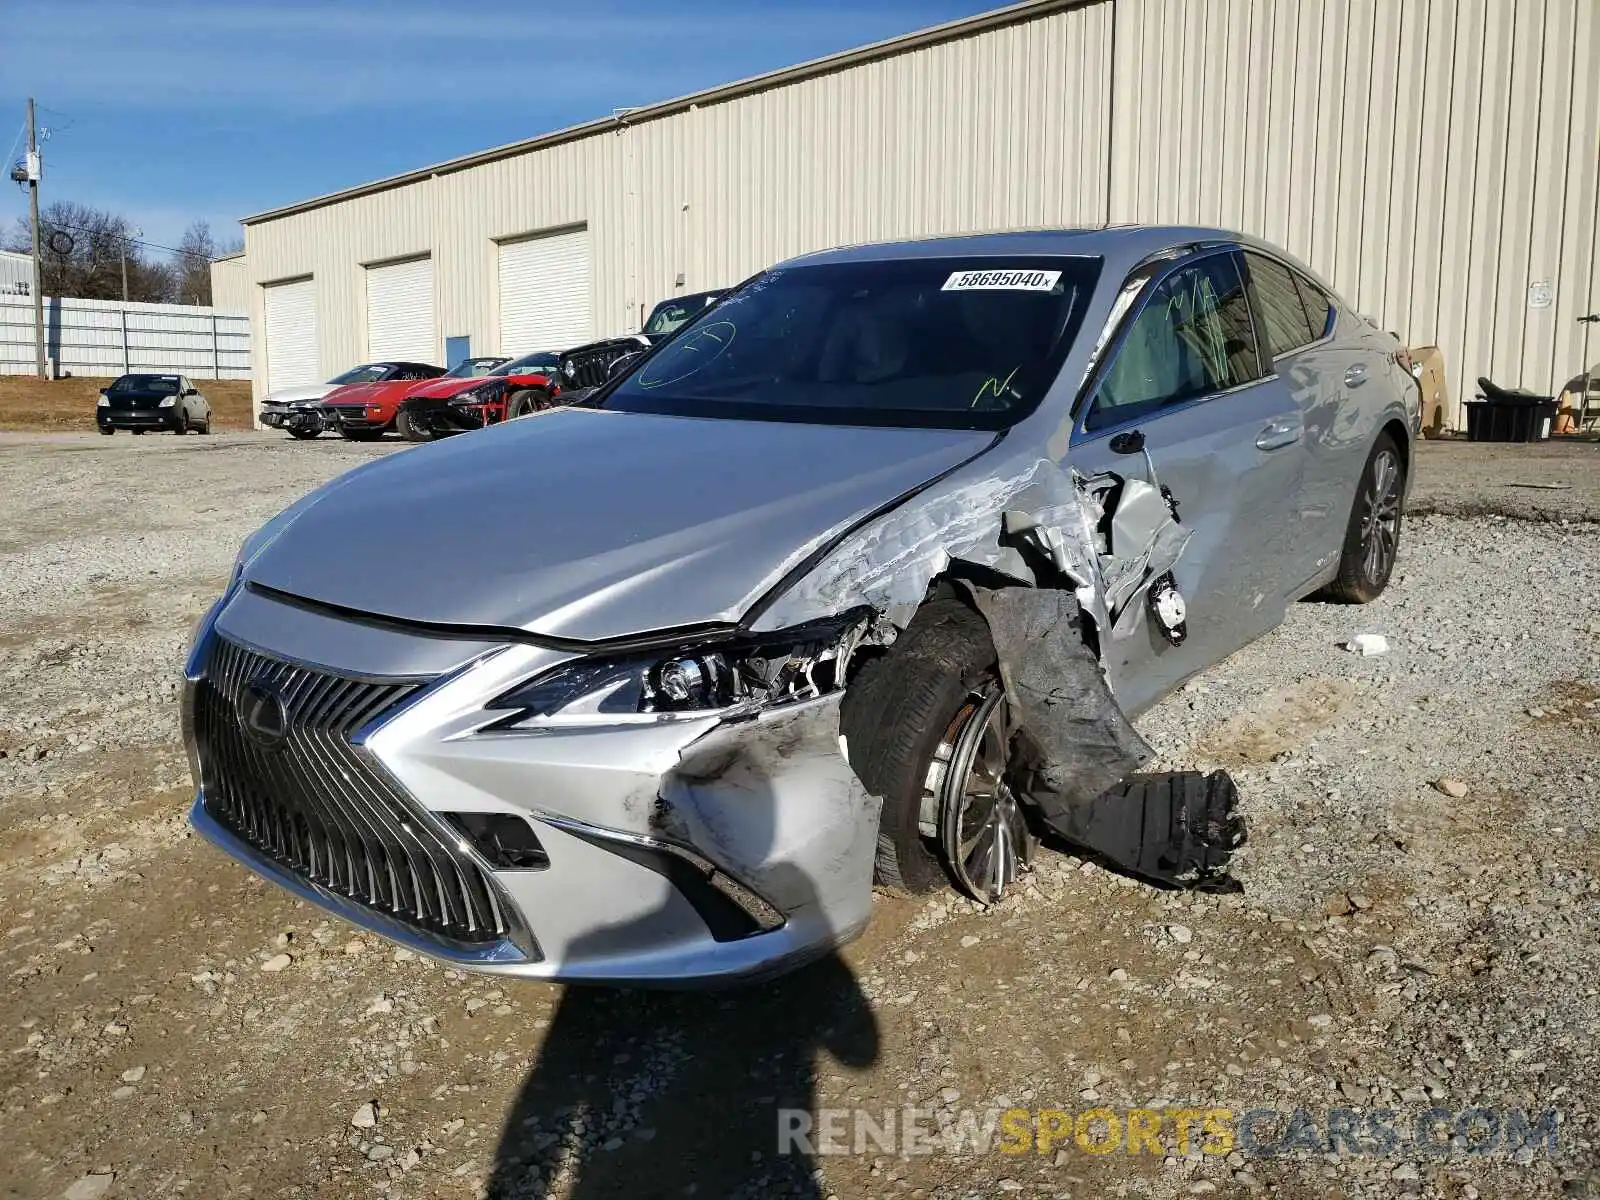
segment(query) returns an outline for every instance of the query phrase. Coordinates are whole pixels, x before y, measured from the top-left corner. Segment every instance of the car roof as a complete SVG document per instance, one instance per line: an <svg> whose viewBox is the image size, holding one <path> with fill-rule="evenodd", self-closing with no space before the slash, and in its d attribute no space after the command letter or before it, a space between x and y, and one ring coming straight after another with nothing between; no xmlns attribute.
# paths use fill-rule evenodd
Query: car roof
<svg viewBox="0 0 1600 1200"><path fill-rule="evenodd" d="M1107 226L1044 228L969 233L863 244L821 251L792 258L782 265L813 265L826 263L882 261L915 258L956 258L964 256L1093 256L1131 265L1160 251L1179 246L1221 241L1254 241L1231 231L1214 227L1179 225L1115 225Z"/></svg>

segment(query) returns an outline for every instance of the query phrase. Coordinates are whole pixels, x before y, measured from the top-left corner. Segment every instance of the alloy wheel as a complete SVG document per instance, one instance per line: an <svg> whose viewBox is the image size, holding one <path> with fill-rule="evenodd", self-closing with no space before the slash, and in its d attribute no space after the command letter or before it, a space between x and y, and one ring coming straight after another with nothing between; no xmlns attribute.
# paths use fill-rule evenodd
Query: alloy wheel
<svg viewBox="0 0 1600 1200"><path fill-rule="evenodd" d="M1010 737L1004 693L994 685L970 695L957 712L930 765L928 787L936 803L938 836L947 866L959 890L986 904L996 902L1030 865L1034 844L1019 802L1007 780Z"/></svg>
<svg viewBox="0 0 1600 1200"><path fill-rule="evenodd" d="M1381 588L1387 581L1396 560L1401 520L1401 470L1397 453L1386 447L1373 458L1363 499L1362 534L1362 569L1368 584Z"/></svg>

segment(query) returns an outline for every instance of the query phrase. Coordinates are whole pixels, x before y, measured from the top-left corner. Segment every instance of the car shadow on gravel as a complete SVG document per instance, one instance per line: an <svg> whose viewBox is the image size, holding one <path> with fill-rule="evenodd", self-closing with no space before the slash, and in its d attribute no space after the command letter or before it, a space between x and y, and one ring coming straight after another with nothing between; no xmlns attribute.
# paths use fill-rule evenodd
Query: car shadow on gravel
<svg viewBox="0 0 1600 1200"><path fill-rule="evenodd" d="M795 1146L779 1155L779 1130L787 1112L813 1116L819 1055L825 1053L844 1067L865 1071L879 1059L879 1036L875 1019L850 967L836 953L771 983L731 992L665 993L572 987L561 998L536 1064L507 1115L487 1192L494 1199L562 1193L571 1197L704 1196L825 1196L816 1159Z"/></svg>
<svg viewBox="0 0 1600 1200"><path fill-rule="evenodd" d="M664 992L569 986L559 1001L536 1063L507 1114L486 1194L498 1200L563 1192L570 1197L703 1196L825 1196L815 1160L791 1144L789 1153L778 1154L780 1123L807 1120L813 1115L819 1055L825 1053L844 1067L863 1071L878 1062L879 1036L876 1021L851 969L835 952L796 972L755 987L709 992Z"/></svg>
<svg viewBox="0 0 1600 1200"><path fill-rule="evenodd" d="M834 950L802 968L765 982L720 990L672 992L570 986L561 995L536 1059L505 1120L486 1194L499 1200L560 1194L571 1198L661 1196L744 1197L793 1196L819 1199L828 1194L808 1145L788 1139L780 1154L780 1128L809 1130L817 1094L818 1064L824 1054L848 1069L865 1071L879 1061L880 1039L876 1018L850 966ZM819 902L817 884L795 868L778 866L764 880L791 912L814 911ZM761 840L753 824L765 816L769 838L777 829L776 796L748 779L740 810L755 841ZM583 961L632 942L627 928L609 927L574 941L566 950L569 961ZM641 941L662 926L662 912L650 912L636 922Z"/></svg>

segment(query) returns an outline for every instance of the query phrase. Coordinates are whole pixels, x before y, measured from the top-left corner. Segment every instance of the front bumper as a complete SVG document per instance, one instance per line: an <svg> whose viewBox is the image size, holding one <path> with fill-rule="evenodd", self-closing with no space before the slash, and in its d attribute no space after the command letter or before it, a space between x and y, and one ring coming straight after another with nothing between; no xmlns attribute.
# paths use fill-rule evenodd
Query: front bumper
<svg viewBox="0 0 1600 1200"><path fill-rule="evenodd" d="M393 421L375 421L367 418L365 406L353 406L351 407L331 407L323 409L327 428L331 430L359 432L370 431L384 431L391 427Z"/></svg>
<svg viewBox="0 0 1600 1200"><path fill-rule="evenodd" d="M489 405L460 405L442 404L408 409L412 422L428 432L438 435L446 435L484 428Z"/></svg>
<svg viewBox="0 0 1600 1200"><path fill-rule="evenodd" d="M163 409L118 409L96 408L97 425L101 428L128 430L172 430L179 427L181 409L174 407Z"/></svg>
<svg viewBox="0 0 1600 1200"><path fill-rule="evenodd" d="M418 638L296 609L289 629L284 605L241 588L201 630L186 692L185 735L200 778L192 819L197 830L242 864L354 924L465 969L527 978L634 986L706 986L766 977L821 955L859 932L868 918L879 801L867 794L840 752L837 693L734 724L714 718L488 733L484 700L573 656L530 646L417 646ZM230 771L257 770L280 780L338 764L323 740L301 761L291 745L288 775L260 755L220 763L195 736L194 697L206 683L207 646L219 640L259 647L276 631L272 653L296 665L336 658L332 671L349 678L395 677L424 660L436 667L455 653L469 656L349 738L349 752L367 757L425 823L439 824L446 814L509 814L529 823L549 860L543 869L496 868L463 838L459 849L487 878L508 919L506 935L467 943L425 927L408 910L362 902L220 819ZM370 793L362 801L370 824L375 809Z"/></svg>
<svg viewBox="0 0 1600 1200"><path fill-rule="evenodd" d="M267 427L299 432L322 432L328 427L323 411L319 408L305 408L277 407L263 405L260 415L261 423Z"/></svg>

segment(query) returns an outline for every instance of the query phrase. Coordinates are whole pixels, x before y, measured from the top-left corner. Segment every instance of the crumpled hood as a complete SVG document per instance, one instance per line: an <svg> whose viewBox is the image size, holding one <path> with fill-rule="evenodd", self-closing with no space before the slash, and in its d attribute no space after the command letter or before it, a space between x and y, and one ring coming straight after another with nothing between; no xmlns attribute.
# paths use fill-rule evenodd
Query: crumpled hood
<svg viewBox="0 0 1600 1200"><path fill-rule="evenodd" d="M984 451L994 435L967 431L841 427L555 409L543 414L390 455L335 480L305 499L251 550L244 578L310 600L400 619L449 624L510 627L587 641L705 622L733 622L808 555L876 510Z"/></svg>
<svg viewBox="0 0 1600 1200"><path fill-rule="evenodd" d="M416 384L407 394L407 399L416 397L433 399L448 398L484 385L503 385L505 381L503 377L487 376L475 377L442 377Z"/></svg>

